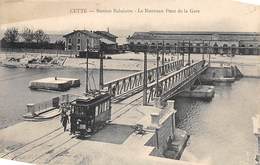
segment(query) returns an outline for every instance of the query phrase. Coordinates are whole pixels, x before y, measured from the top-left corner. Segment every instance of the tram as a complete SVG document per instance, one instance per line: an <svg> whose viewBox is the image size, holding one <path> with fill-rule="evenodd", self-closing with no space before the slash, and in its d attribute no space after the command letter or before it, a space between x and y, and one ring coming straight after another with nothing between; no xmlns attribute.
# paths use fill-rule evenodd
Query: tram
<svg viewBox="0 0 260 165"><path fill-rule="evenodd" d="M104 127L105 124L111 120L111 96L109 93L103 92L96 92L77 99L71 102L71 110L70 117L72 133L82 136L90 135L96 132L103 127Z"/></svg>

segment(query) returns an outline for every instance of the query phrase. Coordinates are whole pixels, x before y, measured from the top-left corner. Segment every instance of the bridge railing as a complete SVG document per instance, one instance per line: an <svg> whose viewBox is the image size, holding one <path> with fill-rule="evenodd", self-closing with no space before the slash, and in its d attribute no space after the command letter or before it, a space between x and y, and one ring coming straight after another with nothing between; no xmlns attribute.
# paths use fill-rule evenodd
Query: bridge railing
<svg viewBox="0 0 260 165"><path fill-rule="evenodd" d="M121 95L130 91L141 91L143 88L143 84L144 72L142 71L135 73L125 77L120 78L116 80L111 81L104 84L104 89L108 91L114 97ZM159 77L163 76L161 75L166 75L183 67L184 63L184 61L182 60L177 60L179 61L175 61L167 63L163 66L160 66L158 69L159 73ZM151 83L155 81L156 79L157 69L156 67L148 70L147 69L148 83Z"/></svg>
<svg viewBox="0 0 260 165"><path fill-rule="evenodd" d="M149 84L147 90L147 101L148 103L154 100L155 97L160 97L164 99L166 96L168 99L169 95L169 91L171 96L173 94L173 90L176 89L186 83L186 80L190 79L191 77L196 75L200 73L207 68L207 65L205 65L205 61L199 61L183 68L173 73L166 76L159 80L159 84L157 86L156 82Z"/></svg>

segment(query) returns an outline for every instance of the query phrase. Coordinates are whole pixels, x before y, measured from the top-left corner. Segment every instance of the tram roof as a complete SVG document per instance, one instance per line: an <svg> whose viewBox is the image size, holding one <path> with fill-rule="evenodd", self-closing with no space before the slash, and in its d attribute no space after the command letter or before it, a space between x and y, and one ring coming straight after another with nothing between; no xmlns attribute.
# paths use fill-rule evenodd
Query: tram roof
<svg viewBox="0 0 260 165"><path fill-rule="evenodd" d="M79 98L78 98L72 103L75 104L76 104L80 106L87 106L95 104L100 104L98 103L102 102L110 97L110 94L106 93L98 93L100 94L93 95L89 95L83 96Z"/></svg>

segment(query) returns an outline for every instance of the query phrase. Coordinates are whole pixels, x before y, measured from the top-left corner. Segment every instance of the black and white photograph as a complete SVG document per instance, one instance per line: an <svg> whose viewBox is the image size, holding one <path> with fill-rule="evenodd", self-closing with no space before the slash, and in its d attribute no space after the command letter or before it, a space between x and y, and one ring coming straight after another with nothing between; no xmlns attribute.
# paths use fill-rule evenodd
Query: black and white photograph
<svg viewBox="0 0 260 165"><path fill-rule="evenodd" d="M260 165L260 0L254 0L130 0L0 0L0 165L7 165Z"/></svg>

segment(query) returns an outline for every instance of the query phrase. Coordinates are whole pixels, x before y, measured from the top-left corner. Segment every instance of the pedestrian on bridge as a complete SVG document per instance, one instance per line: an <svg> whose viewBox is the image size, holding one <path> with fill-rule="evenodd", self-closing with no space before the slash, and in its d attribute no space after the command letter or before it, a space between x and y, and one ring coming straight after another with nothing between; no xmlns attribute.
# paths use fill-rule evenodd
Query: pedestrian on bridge
<svg viewBox="0 0 260 165"><path fill-rule="evenodd" d="M112 96L115 96L116 92L116 88L115 84L112 88Z"/></svg>

